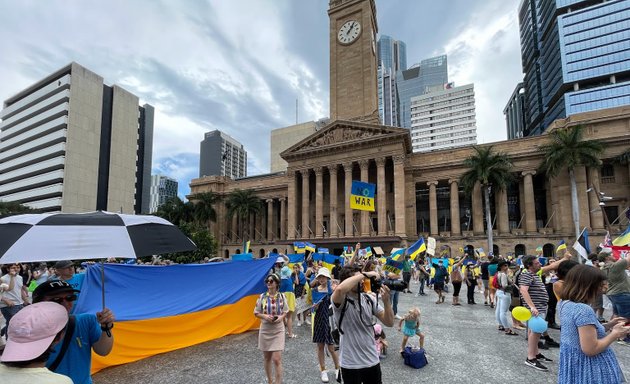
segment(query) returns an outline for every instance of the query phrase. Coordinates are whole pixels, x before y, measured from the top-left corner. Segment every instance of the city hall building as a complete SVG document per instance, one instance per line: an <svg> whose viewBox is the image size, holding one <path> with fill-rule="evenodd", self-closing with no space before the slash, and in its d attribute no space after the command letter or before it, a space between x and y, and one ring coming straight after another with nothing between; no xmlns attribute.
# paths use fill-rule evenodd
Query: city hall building
<svg viewBox="0 0 630 384"><path fill-rule="evenodd" d="M377 95L377 67L374 42L377 30L374 0L330 0L330 101L331 123L282 152L281 157L288 163L285 171L233 180L222 176L202 177L191 181L191 195L209 191L225 197L235 189L252 190L263 202L263 211L246 219L244 229L237 217L228 218L221 202L217 207L217 221L210 223L210 230L219 242L221 255L227 257L242 251L243 240L251 240L251 250L258 257L274 250L291 253L294 241L308 241L339 254L345 246L361 242L363 246L379 246L387 253L391 248L405 246L422 236L436 237L438 247L457 255L461 247L487 247L485 216L481 187L477 186L471 194L466 194L458 182L467 169L462 163L474 152L471 147L413 154L409 129L379 125ZM538 147L549 141L547 134L489 144L495 151L508 154L514 166L515 181L505 190L490 189L491 214L495 254L532 254L537 246L543 246L545 255L552 255L560 239L572 244L575 235L571 212L571 194L568 171L552 179L537 171L544 158ZM630 166L613 160L630 148L630 105L574 115L569 118L554 121L546 131L579 125L585 125L585 140L598 139L605 144L601 168L575 168L581 225L588 228L592 248L601 242L606 232L606 216L614 235L628 224L624 214L630 202ZM353 179L376 184L376 212L358 211L350 209L350 190ZM603 192L612 199L606 200L604 208L595 190Z"/></svg>

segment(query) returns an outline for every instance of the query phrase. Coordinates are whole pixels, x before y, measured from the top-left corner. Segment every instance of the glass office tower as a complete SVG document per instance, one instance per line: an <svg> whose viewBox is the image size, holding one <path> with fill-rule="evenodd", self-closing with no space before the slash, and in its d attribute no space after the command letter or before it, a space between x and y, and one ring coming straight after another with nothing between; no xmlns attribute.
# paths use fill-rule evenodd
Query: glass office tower
<svg viewBox="0 0 630 384"><path fill-rule="evenodd" d="M522 63L524 72L526 123L525 136L538 135L555 120L574 114L630 104L630 4L630 0L595 1L591 0L523 0L519 11Z"/></svg>
<svg viewBox="0 0 630 384"><path fill-rule="evenodd" d="M442 55L424 60L419 64L415 65L411 68L397 73L397 83L399 103L399 117L400 127L411 128L411 97L420 96L432 91L443 90L448 83L447 59L447 55Z"/></svg>
<svg viewBox="0 0 630 384"><path fill-rule="evenodd" d="M382 35L378 41L378 103L380 120L382 124L392 126L399 126L398 113L398 99L396 83L396 72L407 69L406 54L406 46L404 42L396 40L386 35Z"/></svg>

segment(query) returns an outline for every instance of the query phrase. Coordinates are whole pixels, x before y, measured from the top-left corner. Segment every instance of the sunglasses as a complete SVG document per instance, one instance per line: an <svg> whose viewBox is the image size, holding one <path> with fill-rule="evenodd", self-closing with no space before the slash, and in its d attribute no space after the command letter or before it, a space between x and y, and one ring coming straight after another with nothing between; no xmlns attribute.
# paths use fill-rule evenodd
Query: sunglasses
<svg viewBox="0 0 630 384"><path fill-rule="evenodd" d="M264 282L268 284L271 283L275 283L275 280L271 279L269 279Z"/></svg>
<svg viewBox="0 0 630 384"><path fill-rule="evenodd" d="M58 297L52 298L49 300L48 301L54 302L60 304L61 304L64 302L73 302L77 300L77 295L75 294L71 294L64 297Z"/></svg>

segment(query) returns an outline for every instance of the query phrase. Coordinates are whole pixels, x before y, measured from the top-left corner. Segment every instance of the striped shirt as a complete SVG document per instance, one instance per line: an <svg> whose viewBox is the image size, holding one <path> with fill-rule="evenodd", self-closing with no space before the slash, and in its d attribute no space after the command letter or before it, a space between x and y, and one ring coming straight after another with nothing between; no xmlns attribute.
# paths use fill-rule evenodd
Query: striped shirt
<svg viewBox="0 0 630 384"><path fill-rule="evenodd" d="M529 286L528 292L531 299L533 303L539 311L546 309L549 299L547 291L539 275L531 272L527 270L523 270L519 277L518 282L520 287L525 286ZM531 309L525 300L522 300L525 302L525 306L529 309Z"/></svg>

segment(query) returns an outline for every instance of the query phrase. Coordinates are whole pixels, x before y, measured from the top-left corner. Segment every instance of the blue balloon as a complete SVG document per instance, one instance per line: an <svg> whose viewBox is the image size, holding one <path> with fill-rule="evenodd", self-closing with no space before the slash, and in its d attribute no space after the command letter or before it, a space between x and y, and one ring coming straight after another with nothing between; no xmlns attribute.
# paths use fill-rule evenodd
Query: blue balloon
<svg viewBox="0 0 630 384"><path fill-rule="evenodd" d="M534 317L531 317L528 321L528 326L531 331L537 333L541 334L545 332L546 331L548 327L548 323L542 318L538 316Z"/></svg>

